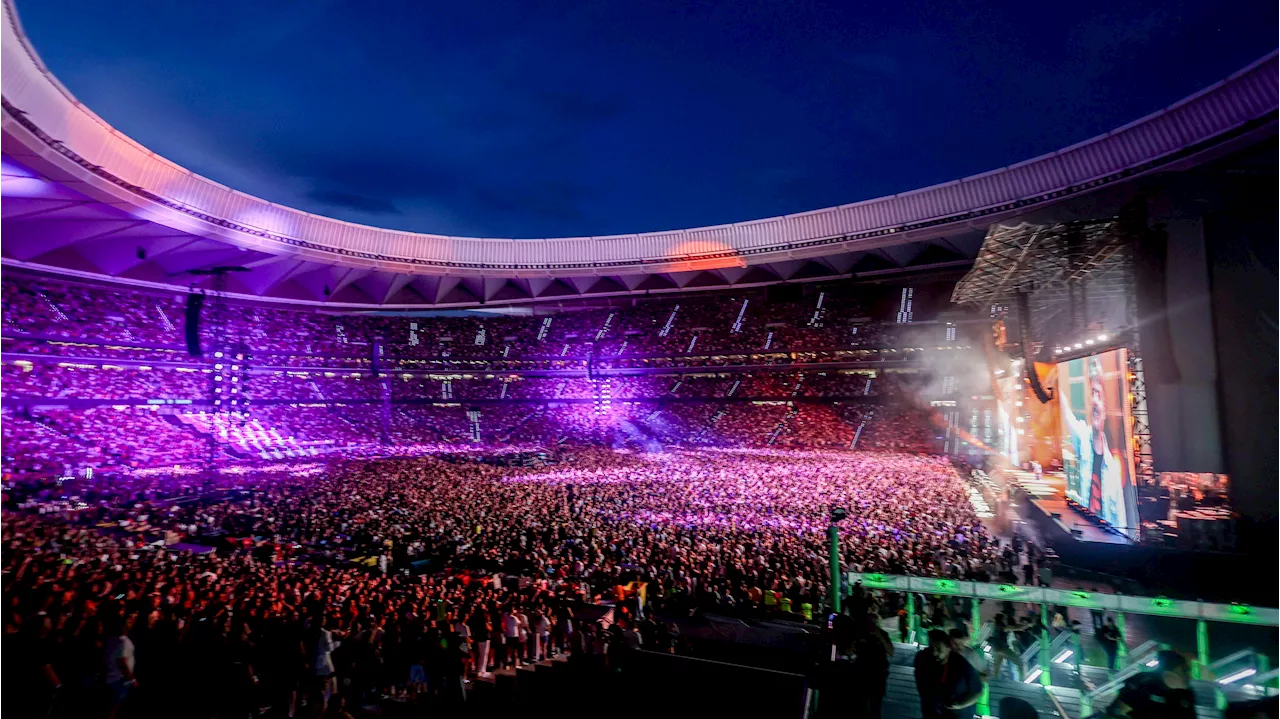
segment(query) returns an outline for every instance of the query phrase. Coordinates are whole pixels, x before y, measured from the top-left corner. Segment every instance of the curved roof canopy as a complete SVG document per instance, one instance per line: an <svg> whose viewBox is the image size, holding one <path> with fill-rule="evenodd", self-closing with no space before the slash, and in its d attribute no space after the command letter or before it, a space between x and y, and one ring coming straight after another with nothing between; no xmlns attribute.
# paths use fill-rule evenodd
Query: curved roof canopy
<svg viewBox="0 0 1280 719"><path fill-rule="evenodd" d="M1277 98L1277 58L1275 53L1183 101L1109 133L1023 163L907 193L803 213L725 225L629 235L529 240L455 237L395 231L345 222L288 208L232 190L165 160L114 129L77 101L42 64L23 33L11 0L5 0L3 31L3 260L5 264L148 285L190 286L190 271L224 264L246 267L227 287L235 293L260 298L359 306L461 305L558 297L745 285L910 268L966 265L973 258L985 229L994 222L1147 173L1172 168L1259 131L1274 133Z"/></svg>

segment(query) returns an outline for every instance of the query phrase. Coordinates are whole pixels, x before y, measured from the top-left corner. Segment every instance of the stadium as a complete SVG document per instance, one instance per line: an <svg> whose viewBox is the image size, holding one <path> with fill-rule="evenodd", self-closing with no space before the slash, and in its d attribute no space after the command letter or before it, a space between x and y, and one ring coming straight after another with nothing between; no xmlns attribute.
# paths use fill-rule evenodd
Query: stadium
<svg viewBox="0 0 1280 719"><path fill-rule="evenodd" d="M974 717L1170 716L1134 699L1145 692L1190 717L1275 716L1277 695L1276 140L1280 85L1275 51L1183 100L1094 138L988 172L885 197L784 216L673 231L529 240L431 235L362 225L296 210L226 187L161 157L105 122L53 77L6 0L3 22L2 389L6 715L50 717L359 717L563 715L569 703L613 716Z"/></svg>

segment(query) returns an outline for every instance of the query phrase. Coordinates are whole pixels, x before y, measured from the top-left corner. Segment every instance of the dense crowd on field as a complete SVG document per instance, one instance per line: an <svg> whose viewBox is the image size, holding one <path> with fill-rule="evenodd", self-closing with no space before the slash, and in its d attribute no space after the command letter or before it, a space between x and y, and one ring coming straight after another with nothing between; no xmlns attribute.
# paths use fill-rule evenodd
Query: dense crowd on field
<svg viewBox="0 0 1280 719"><path fill-rule="evenodd" d="M118 700L166 707L174 715L243 715L261 703L316 711L324 702L461 698L463 679L567 649L584 656L634 645L669 649L676 636L652 614L695 610L791 612L798 620L822 604L827 588L825 529L830 506L846 507L841 553L846 569L958 577L994 576L1000 549L975 516L955 469L942 458L889 453L701 449L649 454L604 450L565 451L557 465L525 469L428 458L318 462L202 475L98 476L61 483L11 480L6 487L3 559L6 633L6 673L21 694L39 702L58 700L69 716L94 716ZM618 626L608 630L576 619L600 599L616 599L616 586L646 581L645 607L629 596L617 608Z"/></svg>
<svg viewBox="0 0 1280 719"><path fill-rule="evenodd" d="M421 317L334 314L232 302L203 314L203 358L189 356L184 335L186 296L5 277L2 359L6 657L24 656L4 690L58 716L98 716L120 708L157 716L247 716L269 704L277 715L346 716L347 706L383 701L434 706L462 700L468 684L503 666L568 652L578 657L615 656L637 645L665 650L678 644L678 630L653 616L709 609L811 618L827 593L824 527L832 504L850 509L841 555L850 570L981 577L1001 555L969 506L957 472L937 453L940 434L919 395L930 379L893 325L872 322L855 292L815 287L780 303L761 294L717 295L715 302L653 299L525 316L471 313ZM515 448L560 457L551 467L499 467L459 456L489 456ZM605 599L617 599L616 625L600 626L594 613ZM825 372L782 364L852 362ZM615 593L630 582L645 582L645 598Z"/></svg>

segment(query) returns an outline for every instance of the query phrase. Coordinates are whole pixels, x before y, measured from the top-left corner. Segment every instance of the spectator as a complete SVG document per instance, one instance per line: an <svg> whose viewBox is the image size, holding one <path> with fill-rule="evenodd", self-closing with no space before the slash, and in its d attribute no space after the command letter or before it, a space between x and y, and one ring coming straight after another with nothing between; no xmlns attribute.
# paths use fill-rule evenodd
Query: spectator
<svg viewBox="0 0 1280 719"><path fill-rule="evenodd" d="M975 669L959 654L951 651L951 640L947 633L940 630L930 630L928 637L928 647L919 651L914 661L916 686L921 700L922 716L926 719L971 719L975 714L974 706L981 697L983 685Z"/></svg>

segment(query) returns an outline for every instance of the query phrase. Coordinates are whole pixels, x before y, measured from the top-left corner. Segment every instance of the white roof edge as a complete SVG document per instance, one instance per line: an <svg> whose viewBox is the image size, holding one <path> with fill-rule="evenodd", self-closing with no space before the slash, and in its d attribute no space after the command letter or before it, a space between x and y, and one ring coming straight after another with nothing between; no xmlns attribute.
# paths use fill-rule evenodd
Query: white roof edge
<svg viewBox="0 0 1280 719"><path fill-rule="evenodd" d="M67 129L62 146L106 173L166 200L166 206L221 222L221 234L243 232L259 250L266 244L331 252L336 263L345 256L421 265L425 274L444 266L508 269L556 268L562 265L616 267L677 261L711 255L761 254L861 234L890 233L1015 204L1047 200L1071 188L1101 182L1276 112L1278 54L1274 51L1220 81L1176 103L1094 138L1018 163L907 192L793 214L709 226L620 235L535 239L453 237L380 228L313 214L248 195L194 173L162 157L110 126L76 99L42 63L23 31L12 0L4 0L4 99L41 130ZM1123 134L1146 132L1141 141L1121 147ZM1089 152L1085 162L1068 163L1063 157ZM1194 122L1179 123L1178 113L1195 114ZM1187 135L1170 145L1170 133ZM260 226L265 215L273 227ZM156 203L139 195L138 203Z"/></svg>

